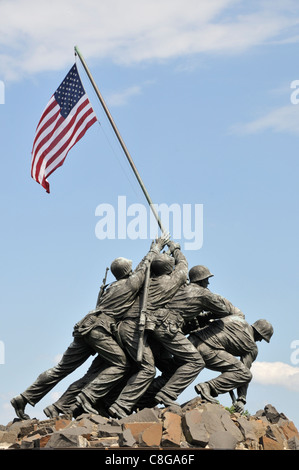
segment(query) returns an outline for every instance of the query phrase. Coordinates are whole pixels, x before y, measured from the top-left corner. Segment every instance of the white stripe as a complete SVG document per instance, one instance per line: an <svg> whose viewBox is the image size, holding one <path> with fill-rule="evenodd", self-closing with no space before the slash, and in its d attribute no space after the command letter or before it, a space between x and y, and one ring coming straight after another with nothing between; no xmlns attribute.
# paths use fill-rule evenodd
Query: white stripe
<svg viewBox="0 0 299 470"><path fill-rule="evenodd" d="M69 122L75 113L76 113L77 109L84 101L86 95L84 95L79 101L65 120L61 124L55 133L46 141L44 145L40 148L35 157L35 168L39 161L42 154L52 143L64 130L69 124ZM44 169L46 165L48 160L55 154L64 143L67 139L71 131L69 131L64 137L63 139L59 140L57 144L45 158L44 156L43 162L40 169L40 174ZM74 125L79 118L86 112L86 106L79 114L76 119ZM39 183L41 179L39 175ZM60 119L60 114L59 117Z"/></svg>
<svg viewBox="0 0 299 470"><path fill-rule="evenodd" d="M51 105L53 101L56 101L54 96L53 94L47 105L44 109L41 115L41 117L43 116L45 112ZM41 127L40 126L40 123L39 121L37 128Z"/></svg>
<svg viewBox="0 0 299 470"><path fill-rule="evenodd" d="M40 123L36 131L35 135L37 136L37 135L40 131L41 128L46 125L49 120L59 111L60 111L60 107L57 103L56 105L52 110L52 111L48 113ZM49 133L50 133L54 126L56 121L55 120L51 125L46 128L40 135L36 141L35 139L33 150L32 148L32 153L34 153L36 148L41 140Z"/></svg>
<svg viewBox="0 0 299 470"><path fill-rule="evenodd" d="M59 113L56 120L51 124L51 125L47 127L38 139L34 144L34 147L32 151L32 164L34 159L33 171L35 172L37 164L39 160L40 152L41 154L41 149L45 148L47 146L47 142L43 147L42 146L38 153L35 153L37 147L39 143L43 139L49 134L51 133L56 124L58 119L61 117ZM59 109L60 111L60 107L58 105L56 106L51 114L51 116L56 113ZM48 121L45 121L47 120L43 121L43 125Z"/></svg>
<svg viewBox="0 0 299 470"><path fill-rule="evenodd" d="M45 176L46 178L51 171L51 170L57 166L66 156L69 150L76 141L76 140L78 136L86 127L89 121L91 121L95 116L92 112L84 121L72 138L64 152L58 156L57 157L45 170ZM68 134L71 135L72 131Z"/></svg>
<svg viewBox="0 0 299 470"><path fill-rule="evenodd" d="M74 123L70 129L64 136L64 137L59 140L57 144L52 150L50 153L48 153L46 157L44 157L40 172L44 172L48 162L53 156L55 153L59 152L59 149L65 144L72 134L75 126L78 120L82 117L83 117L87 110L91 108L90 104L89 104L83 108L78 115ZM62 125L59 129L60 132L58 133L55 134L54 138L58 137L60 133L67 125L69 120L71 119L69 115L63 124L63 128L62 130ZM70 144L69 144L67 148L69 148ZM84 125L84 120L83 122L83 127ZM50 166L52 169L52 164Z"/></svg>
<svg viewBox="0 0 299 470"><path fill-rule="evenodd" d="M66 127L69 125L69 122L76 112L78 107L81 105L84 97L83 97L72 110L71 112L63 122L62 122L60 126L57 130L45 144L39 150L37 154L37 157L44 152L45 149L51 145L51 144L64 129ZM59 118L61 117L59 114ZM48 134L48 132L45 133Z"/></svg>
<svg viewBox="0 0 299 470"><path fill-rule="evenodd" d="M82 124L77 131L75 135L69 143L66 149L62 153L57 155L55 159L47 169L48 161L53 157L55 153L59 152L59 150L63 145L72 135L74 130L74 126L70 129L63 139L59 140L59 143L52 150L43 160L41 165L39 177L38 178L40 182L43 178L44 174L48 175L50 171L51 171L53 167L57 166L57 163L61 161L65 156L73 143L78 134L86 127L86 123L90 121L95 115L92 114L85 119ZM86 108L82 111L79 116L86 112Z"/></svg>

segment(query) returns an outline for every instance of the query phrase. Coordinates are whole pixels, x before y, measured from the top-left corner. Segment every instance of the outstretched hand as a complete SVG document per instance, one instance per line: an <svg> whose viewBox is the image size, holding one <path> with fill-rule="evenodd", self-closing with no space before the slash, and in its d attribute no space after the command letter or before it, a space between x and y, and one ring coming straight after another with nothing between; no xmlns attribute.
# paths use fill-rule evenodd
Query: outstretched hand
<svg viewBox="0 0 299 470"><path fill-rule="evenodd" d="M162 249L170 242L170 234L167 232L163 232L161 236L154 241L153 244L158 246L160 251Z"/></svg>
<svg viewBox="0 0 299 470"><path fill-rule="evenodd" d="M180 244L173 241L169 241L167 244L169 248L170 252L171 253L172 253L177 249L181 249Z"/></svg>
<svg viewBox="0 0 299 470"><path fill-rule="evenodd" d="M163 247L169 243L170 241L170 236L169 232L163 232L160 238L161 242L163 243Z"/></svg>

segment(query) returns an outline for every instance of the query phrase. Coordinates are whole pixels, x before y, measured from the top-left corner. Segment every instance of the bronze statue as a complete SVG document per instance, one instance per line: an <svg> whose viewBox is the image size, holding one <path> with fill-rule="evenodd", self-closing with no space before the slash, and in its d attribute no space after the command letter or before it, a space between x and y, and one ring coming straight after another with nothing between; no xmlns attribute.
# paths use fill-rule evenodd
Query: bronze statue
<svg viewBox="0 0 299 470"><path fill-rule="evenodd" d="M191 324L191 330L206 325L209 320L220 318L235 314L244 316L240 309L236 307L229 301L225 298L217 294L211 292L208 288L209 280L213 275L207 267L199 265L191 268L189 272L189 283L185 283L179 288L177 292L167 304L166 307L171 315L176 316L181 319L182 330L186 334L189 330ZM138 406L154 406L154 398L175 373L180 363L179 357L174 359L161 362L161 355L163 359L164 351L159 350L160 355L159 358L161 366L159 368L163 374L154 379L145 395L138 402ZM200 367L198 373L206 366L202 357L198 363Z"/></svg>
<svg viewBox="0 0 299 470"><path fill-rule="evenodd" d="M200 383L194 387L196 392L210 402L216 402L215 397L221 394L237 389L237 399L233 407L239 412L243 412L246 400L248 385L252 378L250 370L251 366L258 354L258 350L256 342L263 340L269 342L273 334L273 327L267 320L261 319L251 325L245 320L243 316L234 314L212 322L208 326L190 334L189 338L192 343L198 350L201 354L205 363L205 367L211 370L222 372L219 376L204 383Z"/></svg>
<svg viewBox="0 0 299 470"><path fill-rule="evenodd" d="M244 410L248 385L251 379L250 367L257 355L256 341L264 339L269 342L273 332L273 326L265 320L259 320L252 325L248 324L243 313L228 300L208 290L209 280L213 275L204 265L194 266L189 272L189 282L187 282L188 264L178 245L165 236L153 243L149 252L132 274L132 262L123 258L117 258L111 265L111 270L117 280L99 295L96 308L74 326L74 339L58 365L40 375L30 387L11 401L17 415L22 419L29 419L24 410L27 403L34 405L63 378L77 368L91 355L98 354L84 376L72 384L58 401L44 410L48 418L71 410L75 414L83 410L121 418L138 408L159 404L178 405L175 401L179 395L195 378L204 367L221 372L219 376L207 382L195 386L196 392L212 403L218 395L237 389L238 397L234 404L236 410L240 412ZM140 338L140 312L145 313L145 333L142 344ZM159 253L165 244L169 245L171 254ZM148 283L143 280L150 264L151 276ZM163 373L155 379L156 367ZM142 354L138 360L141 345Z"/></svg>
<svg viewBox="0 0 299 470"><path fill-rule="evenodd" d="M86 315L82 320L75 325L73 332L73 341L68 347L59 363L55 366L39 375L34 383L18 396L15 397L10 401L20 419L28 419L29 417L24 411L27 403L33 406L43 398L57 383L84 363L91 355L98 354L105 363L106 367L103 372L105 384L101 393L107 393L129 370L131 366L126 355L113 336L112 331L117 319L121 318L122 314L132 305L144 281L147 263L151 261L156 254L160 252L168 240L168 236L164 235L152 244L148 253L139 264L133 273L132 270L132 262L123 258L117 258L111 265L111 271L117 279L105 291L99 300L95 310ZM89 407L88 397L82 404L88 411Z"/></svg>
<svg viewBox="0 0 299 470"><path fill-rule="evenodd" d="M171 241L168 245L173 256L166 254L161 254L155 257L151 264L151 277L149 285L147 304L146 324L145 328L148 335L166 351L167 355L175 358L177 366L173 371L172 375L155 396L155 402L166 406L175 405L175 401L180 393L191 383L198 374L203 363L200 355L181 331L182 319L178 314L167 309L167 304L180 288L187 281L188 263L178 244ZM155 377L155 366L158 358L152 356L151 341L149 337L145 344L141 361L138 365L139 369L121 392L117 399L109 409L109 413L116 417L122 417L131 412L139 399L145 392ZM119 328L120 334L125 348L133 359L137 361L139 337L139 324L140 304L138 300L124 316Z"/></svg>

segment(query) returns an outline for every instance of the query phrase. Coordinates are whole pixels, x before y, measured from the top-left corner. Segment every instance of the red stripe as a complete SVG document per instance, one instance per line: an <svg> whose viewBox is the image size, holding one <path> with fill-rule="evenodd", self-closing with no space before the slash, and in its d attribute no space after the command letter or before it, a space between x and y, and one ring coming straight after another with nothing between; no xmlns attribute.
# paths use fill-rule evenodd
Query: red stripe
<svg viewBox="0 0 299 470"><path fill-rule="evenodd" d="M89 108L88 112L83 115L80 119L77 124L75 123L78 113L86 106L85 102L80 105L77 111L75 115L74 115L69 123L63 130L44 151L40 156L38 162L36 166L35 179L38 180L39 178L40 170L44 160L48 154L50 154L55 148L61 139L67 132L73 128L72 134L68 140L64 144L49 160L46 165L45 169L57 158L62 154L73 137L76 131L84 120L86 116L93 112L91 108Z"/></svg>
<svg viewBox="0 0 299 470"><path fill-rule="evenodd" d="M44 176L43 181L47 183L46 180L56 169L63 165L64 162L68 153L71 149L84 135L88 129L92 125L98 120L95 118L94 118L89 122L88 122L86 126L82 131L77 137L75 141L73 143L68 149L66 153L64 158L46 175L48 176Z"/></svg>
<svg viewBox="0 0 299 470"><path fill-rule="evenodd" d="M70 129L73 126L79 112L88 104L84 101L78 108L76 112L72 117L72 118L68 124L46 149L42 152L38 158L38 162L36 166L35 176L34 179L38 180L39 172L40 174L40 169L44 159L56 146L59 142ZM57 122L53 129L49 134L45 136L36 149L35 154L37 154L38 150L51 139L54 134L58 131L61 124L65 122L65 120L61 115L57 120Z"/></svg>
<svg viewBox="0 0 299 470"><path fill-rule="evenodd" d="M72 133L68 139L63 145L48 161L46 165L46 168L52 164L67 148L77 131L85 120L93 111L90 107L90 109L72 126L69 128L73 127L72 132ZM78 136L75 143L79 140ZM74 145L73 143L70 148ZM64 134L65 136L65 131Z"/></svg>
<svg viewBox="0 0 299 470"><path fill-rule="evenodd" d="M32 151L32 155L31 176L35 179L36 179L34 175L33 174L33 169L37 156L37 154L42 145L48 140L49 136L46 135L43 140L39 143L37 148L34 148L39 137L43 131L52 124L55 120L55 119L59 120L60 110L60 108L56 100L53 100L46 108L41 118L37 127L36 132L35 138L33 144ZM55 115L54 115L44 123L43 122L48 114L52 111L57 106L58 110Z"/></svg>
<svg viewBox="0 0 299 470"><path fill-rule="evenodd" d="M58 116L55 117L57 120L56 124L49 134L46 135L40 142L34 152L34 153L36 157L34 158L38 158L38 162L36 166L36 173L38 176L40 166L43 159L47 154L49 151L49 147L44 150L38 157L38 154L39 150L49 141L65 120L64 119L60 114L60 112L58 112ZM38 171L37 173L37 169L38 167Z"/></svg>
<svg viewBox="0 0 299 470"><path fill-rule="evenodd" d="M51 126L54 121L59 117L60 113L60 109L58 106L58 109L56 113L50 118L39 128L37 130L33 145L33 150L37 140L38 140L41 134L50 126ZM35 153L37 153L37 150L35 150Z"/></svg>
<svg viewBox="0 0 299 470"><path fill-rule="evenodd" d="M62 166L69 151L84 135L88 129L98 120L95 116L88 122L87 122L73 143L70 143L78 130L83 126L85 121L93 112L86 94L85 99L80 105L65 127L59 132L60 127L65 123L65 119L60 114L60 108L52 117L47 117L52 110L59 106L55 99L48 105L44 111L36 129L35 140L34 138L32 153L31 175L38 183L41 176L42 178L41 184L49 193L49 184L47 179L58 167ZM59 143L71 130L71 134L65 143L52 156L51 154ZM39 142L38 141L42 134L46 132L47 128L51 127L55 122L55 125L43 139ZM43 175L40 175L41 168L45 159L49 155L50 157L46 164ZM78 116L87 106L90 106L79 120ZM54 166L46 177L46 170L52 163ZM38 157L38 153L44 145L46 147ZM54 137L53 141L47 146L45 145ZM58 161L59 157L62 157L61 161ZM36 162L34 174L33 169ZM55 160L57 160L57 164L55 165ZM36 143L37 147L35 148Z"/></svg>
<svg viewBox="0 0 299 470"><path fill-rule="evenodd" d="M39 150L50 140L52 136L57 130L64 120L64 119L60 114L60 110L53 118L52 122L51 123L56 119L57 121L56 125L54 127L51 132L50 132L42 139L34 150L34 160L32 163L32 172L33 170L33 166L37 158L40 163L40 159L43 158L44 152L42 154L38 156ZM39 165L40 168L40 164L36 165L36 169L38 165Z"/></svg>
<svg viewBox="0 0 299 470"><path fill-rule="evenodd" d="M44 112L38 124L36 129L34 143L33 142L33 147L34 149L34 145L40 133L42 126L45 126L46 129L47 125L47 117L50 112L56 107L58 107L58 111L61 109L55 99L52 103L49 103ZM42 123L45 122L45 124Z"/></svg>
<svg viewBox="0 0 299 470"><path fill-rule="evenodd" d="M68 124L67 125L55 139L54 139L49 148L51 149L57 145L57 144L64 136L74 124L76 120L78 115L88 104L88 102L84 101L78 108L76 112L72 117ZM48 141L55 133L59 128L60 124L62 124L65 120L61 115L61 118L57 123L55 127L51 132L47 138Z"/></svg>
<svg viewBox="0 0 299 470"><path fill-rule="evenodd" d="M44 120L46 115L50 112L51 112L54 107L55 107L57 103L56 100L53 100L51 104L51 101L53 97L53 95L50 100L41 117L39 121L36 129L38 129L38 128L43 120Z"/></svg>

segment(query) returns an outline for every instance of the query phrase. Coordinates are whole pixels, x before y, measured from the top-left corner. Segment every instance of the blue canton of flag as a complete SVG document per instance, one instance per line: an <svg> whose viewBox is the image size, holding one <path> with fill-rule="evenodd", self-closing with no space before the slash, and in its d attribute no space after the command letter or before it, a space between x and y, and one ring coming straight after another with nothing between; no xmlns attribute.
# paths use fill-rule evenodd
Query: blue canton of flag
<svg viewBox="0 0 299 470"><path fill-rule="evenodd" d="M84 89L81 82L77 69L76 65L74 65L65 78L54 94L54 96L61 109L60 113L65 119L73 108L82 97L85 93Z"/></svg>

